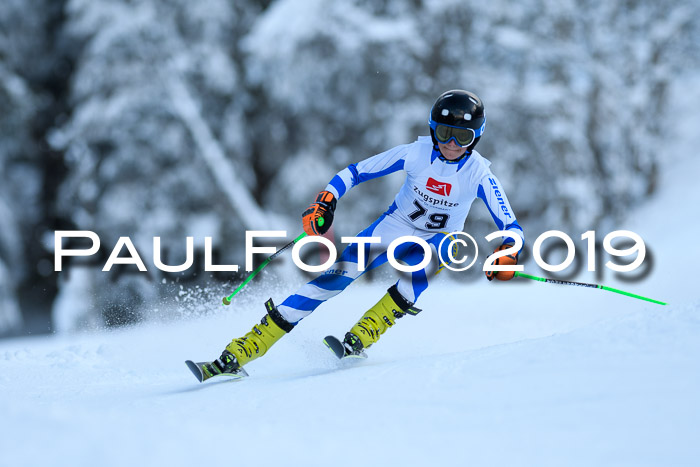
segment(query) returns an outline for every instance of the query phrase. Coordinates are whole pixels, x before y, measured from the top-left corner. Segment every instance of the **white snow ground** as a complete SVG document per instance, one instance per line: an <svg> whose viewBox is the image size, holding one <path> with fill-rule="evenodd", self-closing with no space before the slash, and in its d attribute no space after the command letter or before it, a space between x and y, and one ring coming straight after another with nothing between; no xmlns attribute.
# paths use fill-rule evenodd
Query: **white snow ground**
<svg viewBox="0 0 700 467"><path fill-rule="evenodd" d="M340 335L384 292L386 285L355 284L344 294L323 306L262 358L248 366L251 379L198 384L182 362L186 359L213 359L230 339L248 330L263 315L263 295L249 289L228 309L213 303L211 315L119 330L6 340L0 343L0 466L251 465L335 465L682 466L698 465L700 454L700 304L696 270L700 253L690 234L699 230L700 190L695 186L700 163L693 150L700 146L699 139L674 148L675 157L664 173L659 197L639 209L626 228L640 233L655 255L654 273L642 283L619 283L607 272L603 283L670 302L664 307L598 290L514 281L506 284L466 283L445 279L433 285L421 299L422 314L402 319L370 352L370 359L351 365L339 364L320 341L328 333ZM681 226L686 234L673 233Z"/></svg>

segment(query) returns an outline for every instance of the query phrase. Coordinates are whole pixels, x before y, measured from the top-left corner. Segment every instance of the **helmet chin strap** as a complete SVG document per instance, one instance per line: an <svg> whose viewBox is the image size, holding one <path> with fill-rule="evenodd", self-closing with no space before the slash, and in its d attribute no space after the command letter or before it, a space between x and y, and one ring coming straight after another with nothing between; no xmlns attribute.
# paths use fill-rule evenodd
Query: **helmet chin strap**
<svg viewBox="0 0 700 467"><path fill-rule="evenodd" d="M439 159L444 162L450 164L463 162L462 161L467 158L472 154L470 150L465 151L465 153L458 158L453 160L447 159L441 152L436 144L433 148L433 152L431 158L431 162L435 160L435 159Z"/></svg>
<svg viewBox="0 0 700 467"><path fill-rule="evenodd" d="M439 158L445 162L451 164L460 162L471 155L471 151L470 150L466 150L461 156L456 159L448 159L441 153L440 152Z"/></svg>

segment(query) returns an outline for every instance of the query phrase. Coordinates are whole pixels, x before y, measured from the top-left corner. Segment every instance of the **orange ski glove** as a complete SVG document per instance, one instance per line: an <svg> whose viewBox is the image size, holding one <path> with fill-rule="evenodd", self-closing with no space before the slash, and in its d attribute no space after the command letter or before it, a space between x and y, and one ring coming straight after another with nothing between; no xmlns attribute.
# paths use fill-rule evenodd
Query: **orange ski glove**
<svg viewBox="0 0 700 467"><path fill-rule="evenodd" d="M315 202L310 205L302 214L303 228L306 233L311 236L316 235L321 235L327 232L332 224L337 201L332 193L327 191L321 191L316 198Z"/></svg>
<svg viewBox="0 0 700 467"><path fill-rule="evenodd" d="M511 280L514 276L514 271L485 271L485 275L490 282L494 278L504 281ZM517 253L514 255L508 255L500 257L494 261L493 265L503 265L508 266L517 264L517 259L518 255ZM507 249L513 246L509 244L504 244L497 248L493 253Z"/></svg>

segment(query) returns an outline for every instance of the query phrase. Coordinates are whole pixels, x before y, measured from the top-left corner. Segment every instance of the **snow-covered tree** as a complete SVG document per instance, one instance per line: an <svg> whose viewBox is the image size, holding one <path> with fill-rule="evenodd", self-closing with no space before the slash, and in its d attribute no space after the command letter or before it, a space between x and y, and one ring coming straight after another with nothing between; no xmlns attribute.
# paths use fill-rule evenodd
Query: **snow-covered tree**
<svg viewBox="0 0 700 467"><path fill-rule="evenodd" d="M499 138L486 141L484 147L502 155L509 163L508 177L520 202L519 210L535 223L581 229L609 226L623 216L626 210L653 192L658 182L659 165L663 160L663 135L669 130L666 100L669 83L684 65L684 59L677 51L692 48L692 40L687 34L698 16L698 6L690 2L555 2L535 0L514 8L499 8L491 4L490 25L484 42L490 44L489 77L507 86L496 100L498 115L491 119Z"/></svg>
<svg viewBox="0 0 700 467"><path fill-rule="evenodd" d="M62 1L50 2L44 0L7 0L0 10L0 334L19 331L18 327L23 320L19 311L21 307L25 315L25 321L31 329L46 331L49 326L53 286L46 260L48 253L42 246L40 241L48 217L45 208L50 196L50 182L46 177L52 166L41 140L46 127L53 124L48 118L53 101L51 85L57 85L51 78L58 73L48 44ZM59 174L52 173L55 180Z"/></svg>
<svg viewBox="0 0 700 467"><path fill-rule="evenodd" d="M26 130L33 111L32 106L35 97L28 87L26 81L11 70L0 54L0 108L12 110L0 112L0 304L0 335L17 328L21 322L17 292L18 280L23 274L27 266L23 263L21 253L24 247L22 237L21 201L27 200L31 203L36 197L36 186L30 186L37 180L31 166L26 159L23 151L32 146L30 137ZM5 42L0 39L0 47Z"/></svg>
<svg viewBox="0 0 700 467"><path fill-rule="evenodd" d="M217 247L225 247L231 260L233 247L242 245L245 229L269 229L269 219L255 199L256 182L248 165L243 111L249 97L244 89L232 45L243 35L259 7L252 2L216 0L197 2L170 1L108 2L73 0L68 3L66 33L80 48L70 98L74 110L69 120L52 134L52 145L64 152L70 173L60 191L60 209L80 229L96 231L110 250L120 236L129 236L146 259L152 257L153 237L160 236L162 248L170 252L168 264L184 263L186 236L195 236L200 247L205 236L212 236ZM143 283L154 277L143 274L113 283L102 273L95 286L101 290L114 290L114 297L131 296L134 307L148 298ZM106 303L125 303L107 299Z"/></svg>

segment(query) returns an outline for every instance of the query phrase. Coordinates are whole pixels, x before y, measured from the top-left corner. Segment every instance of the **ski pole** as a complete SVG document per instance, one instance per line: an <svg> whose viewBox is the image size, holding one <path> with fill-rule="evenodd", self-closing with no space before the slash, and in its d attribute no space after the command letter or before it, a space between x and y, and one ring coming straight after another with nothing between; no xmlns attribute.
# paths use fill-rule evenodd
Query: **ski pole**
<svg viewBox="0 0 700 467"><path fill-rule="evenodd" d="M589 287L595 289L600 289L605 290L641 300L645 300L660 305L668 305L667 303L651 298L643 297L640 295L635 294L603 285L595 284L589 284L585 282L564 281L557 279L552 279L545 277L530 276L531 275L515 271L515 277L523 277L526 279L530 279L534 281L545 282L552 284L569 285L575 285L581 287Z"/></svg>
<svg viewBox="0 0 700 467"><path fill-rule="evenodd" d="M305 231L296 238L281 248L270 256L253 271L229 296L223 298L222 301L224 305L228 305L231 303L231 299L246 285L266 266L275 258L283 252L294 245L297 242L307 235Z"/></svg>
<svg viewBox="0 0 700 467"><path fill-rule="evenodd" d="M600 289L624 295L630 297L662 305L667 305L667 303L642 296L603 285L570 281L539 277L526 274L516 271L514 274L515 276L542 282L564 285L570 285Z"/></svg>

